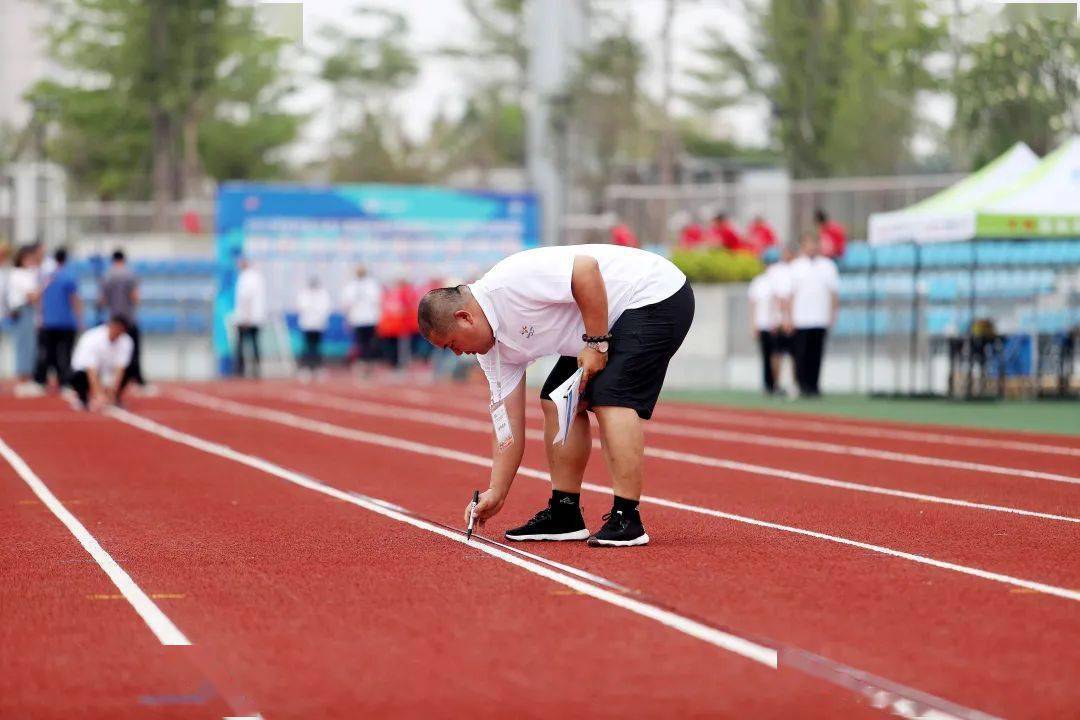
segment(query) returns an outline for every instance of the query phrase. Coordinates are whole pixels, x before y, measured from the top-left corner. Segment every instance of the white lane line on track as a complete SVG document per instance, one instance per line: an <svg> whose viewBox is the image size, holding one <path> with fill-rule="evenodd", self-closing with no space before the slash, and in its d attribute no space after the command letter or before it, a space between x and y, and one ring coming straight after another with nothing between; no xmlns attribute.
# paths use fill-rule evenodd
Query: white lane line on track
<svg viewBox="0 0 1080 720"><path fill-rule="evenodd" d="M626 589L600 576L538 556L485 539L484 543L468 542L460 531L451 530L423 519L403 508L399 510L390 502L356 493L346 492L256 456L245 454L224 445L194 436L120 409L111 409L108 413L116 419L155 435L247 466L305 488L363 508L388 518L440 536L471 548L590 597L626 610L718 648L731 652L773 669L779 669L781 651L785 659L784 664L850 690L868 699L872 706L901 717L941 720L997 720L992 716L889 681L795 648L776 648L724 631L649 602L628 597ZM601 586L577 578L589 578Z"/></svg>
<svg viewBox="0 0 1080 720"><path fill-rule="evenodd" d="M689 408L680 404L678 413L685 418L721 424L762 427L768 429L783 428L833 434L837 433L894 440L898 439L935 444L964 446L995 449L1005 449L1044 454L1055 454L1076 457L1080 457L1080 449L1029 441L1010 440L1004 437L999 439L979 438L942 432L922 431L898 428L868 427L850 424L838 418L837 422L812 420L801 420L762 415L748 415L711 410Z"/></svg>
<svg viewBox="0 0 1080 720"><path fill-rule="evenodd" d="M700 455L657 448L649 446L644 450L647 456L706 467L712 467L846 490L896 497L910 500L1025 516L1080 524L1080 518L931 495L845 481L776 468ZM393 418L450 427L465 431L490 434L490 423L439 412L419 410L386 404L377 404L359 400L345 400L304 391L288 394L283 399L320 407L371 416ZM544 438L541 431L526 429L526 439L543 442ZM594 447L600 447L599 440L593 440Z"/></svg>
<svg viewBox="0 0 1080 720"><path fill-rule="evenodd" d="M186 637L132 579L128 574L97 541L85 527L57 498L17 453L0 438L0 454L38 497L65 526L92 557L163 645L170 646L187 646L192 644Z"/></svg>
<svg viewBox="0 0 1080 720"><path fill-rule="evenodd" d="M185 390L176 390L168 394L176 400L241 417L262 420L338 438L406 451L428 456L444 458L482 467L491 467L490 458L446 448L340 426L289 413L239 403ZM643 495L641 502L827 541L970 576L1023 588L1069 600L1080 602L1080 591L1055 586L970 567L829 534L771 522L656 497ZM549 474L530 468L521 468L517 474L550 482ZM591 483L583 483L582 489L611 496L611 489Z"/></svg>
<svg viewBox="0 0 1080 720"><path fill-rule="evenodd" d="M253 468L307 489L315 491L461 544L584 594L652 620L690 636L775 669L777 665L777 651L716 629L669 611L590 583L550 567L487 544L467 543L462 533L448 530L405 513L394 510L385 504L356 496L260 458L237 451L229 447L188 434L123 410L113 409L108 413L118 420L161 437Z"/></svg>
<svg viewBox="0 0 1080 720"><path fill-rule="evenodd" d="M728 442L781 448L882 460L895 462L1001 475L1009 477L1024 477L1080 485L1080 477L1048 472L983 463L892 451L853 445L716 429L668 423L654 420L647 423L646 432L682 437L690 437L720 442ZM529 417L543 416L535 410Z"/></svg>
<svg viewBox="0 0 1080 720"><path fill-rule="evenodd" d="M768 429L786 428L828 433L834 435L838 433L888 439L901 439L933 444L958 445L995 449L1005 449L1080 457L1080 449L1036 442L1012 440L1005 438L977 438L946 432L919 431L899 428L867 427L843 422L850 419L838 417L836 422L829 422L776 417L758 414L752 415L717 410L699 409L682 403L677 406L679 415L685 418L721 424L762 427ZM400 398L417 405L428 406L445 403L447 398L434 393L410 389L407 395L401 394ZM380 392L379 388L350 385L349 390ZM530 406L526 409L529 417L542 418L541 412Z"/></svg>

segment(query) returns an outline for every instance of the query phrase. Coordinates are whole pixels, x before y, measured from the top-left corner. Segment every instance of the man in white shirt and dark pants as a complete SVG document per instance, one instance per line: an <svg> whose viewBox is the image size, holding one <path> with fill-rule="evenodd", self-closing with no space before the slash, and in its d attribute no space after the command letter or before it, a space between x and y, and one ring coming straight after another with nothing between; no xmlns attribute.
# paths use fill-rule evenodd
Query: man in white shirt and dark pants
<svg viewBox="0 0 1080 720"><path fill-rule="evenodd" d="M357 357L370 372L374 358L375 329L378 323L381 306L382 289L378 281L369 275L364 265L358 265L355 271L355 277L346 286L343 292L343 303L346 319L352 329L356 348Z"/></svg>
<svg viewBox="0 0 1080 720"><path fill-rule="evenodd" d="M838 309L839 277L837 267L833 261L821 255L817 236L808 233L803 235L801 242L802 254L791 263L790 323L794 327L793 348L797 380L801 396L815 397L820 395L819 379L827 331L835 322Z"/></svg>
<svg viewBox="0 0 1080 720"><path fill-rule="evenodd" d="M776 391L776 376L778 348L776 342L781 333L779 300L774 292L772 281L773 277L768 270L754 277L749 286L748 292L751 326L761 354L763 386L766 394L773 395ZM777 265L773 262L769 269Z"/></svg>
<svg viewBox="0 0 1080 720"><path fill-rule="evenodd" d="M333 309L330 295L317 276L311 276L306 287L299 292L297 300L298 325L303 335L304 342L299 364L301 380L309 380L313 372L321 375L323 371L321 345Z"/></svg>
<svg viewBox="0 0 1080 720"><path fill-rule="evenodd" d="M694 315L694 294L683 273L663 257L640 250L610 244L536 248L505 258L474 284L433 290L422 299L417 316L422 334L436 346L476 356L490 383L495 431L490 488L481 494L474 511L481 524L500 511L522 460L525 423L525 369L535 358L561 355L540 392L545 421L545 439L553 491L547 507L522 526L506 531L508 540L588 540L591 546L640 546L649 542L637 508L642 489L644 444L642 421L651 417L670 360L683 341ZM614 492L614 504L602 528L590 536L580 509L581 480L593 446L586 408L597 416ZM555 404L548 396L581 367L583 372L579 413L570 420L564 444L552 444L560 426Z"/></svg>
<svg viewBox="0 0 1080 720"><path fill-rule="evenodd" d="M253 377L260 378L260 368L259 331L261 326L267 321L267 300L265 284L261 273L242 257L238 263L240 271L236 284L234 318L238 334L235 362L237 376L243 377L247 366L245 355L245 346L249 346L252 360L251 365Z"/></svg>
<svg viewBox="0 0 1080 720"><path fill-rule="evenodd" d="M127 322L119 316L113 316L109 321L84 332L77 341L72 355L70 385L77 395L82 407L86 410L109 401L120 406L126 370L132 358L134 347L133 339L127 333Z"/></svg>

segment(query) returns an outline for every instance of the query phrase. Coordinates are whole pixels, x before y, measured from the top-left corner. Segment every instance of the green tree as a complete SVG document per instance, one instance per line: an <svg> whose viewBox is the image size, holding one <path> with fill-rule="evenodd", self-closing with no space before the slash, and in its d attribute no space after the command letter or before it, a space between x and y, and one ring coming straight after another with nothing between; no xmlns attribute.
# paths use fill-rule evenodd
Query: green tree
<svg viewBox="0 0 1080 720"><path fill-rule="evenodd" d="M702 110L717 111L757 98L764 98L771 108L771 131L796 177L825 176L842 173L881 173L895 171L908 157L908 144L918 124L918 92L938 87L938 82L926 69L925 59L942 44L943 30L930 22L924 0L808 0L804 2L744 0L743 9L750 22L752 39L749 49L736 46L719 29L710 29L700 54L701 66L690 73L698 88L687 97Z"/></svg>
<svg viewBox="0 0 1080 720"><path fill-rule="evenodd" d="M443 48L438 52L442 57L455 60L474 70L480 79L470 93L461 116L447 125L444 132L432 135L436 142L430 150L443 157L443 173L465 168L478 169L482 185L490 168L525 165L525 128L523 99L527 90L529 53L525 31L525 0L463 0L463 7L474 27L468 42Z"/></svg>
<svg viewBox="0 0 1080 720"><path fill-rule="evenodd" d="M963 65L954 87L957 108L953 130L975 165L981 165L1005 151L1017 141L1025 141L1040 155L1049 152L1063 136L1080 132L1080 37L1074 20L1042 17L1020 19L966 49Z"/></svg>
<svg viewBox="0 0 1080 720"><path fill-rule="evenodd" d="M405 133L394 108L395 98L413 83L419 72L418 60L409 48L409 24L402 13L360 7L353 11L354 27L363 28L363 32L347 32L337 25L324 27L319 34L331 49L322 59L320 75L332 88L336 126L328 160L331 179L338 181L367 181L404 182L424 179L426 172L416 144Z"/></svg>
<svg viewBox="0 0 1080 720"><path fill-rule="evenodd" d="M279 101L289 90L282 60L283 42L264 36L258 29L251 8L234 6L223 0L49 0L55 20L49 30L51 57L68 72L71 81L42 80L27 94L32 103L53 109L54 132L49 149L51 157L65 165L77 186L102 198L155 199L162 220L164 203L197 193L204 172L218 179L264 177L282 171L267 155L294 139L302 119L279 110Z"/></svg>

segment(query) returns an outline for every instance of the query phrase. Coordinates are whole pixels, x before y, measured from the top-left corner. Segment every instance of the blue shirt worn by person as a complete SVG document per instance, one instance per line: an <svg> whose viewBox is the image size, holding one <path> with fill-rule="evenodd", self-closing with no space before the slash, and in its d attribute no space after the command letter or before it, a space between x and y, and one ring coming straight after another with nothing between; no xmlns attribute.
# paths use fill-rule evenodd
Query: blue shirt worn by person
<svg viewBox="0 0 1080 720"><path fill-rule="evenodd" d="M78 292L78 286L74 273L65 266L60 266L55 272L42 293L41 299L42 327L49 329L78 329L78 320L72 306L72 300Z"/></svg>

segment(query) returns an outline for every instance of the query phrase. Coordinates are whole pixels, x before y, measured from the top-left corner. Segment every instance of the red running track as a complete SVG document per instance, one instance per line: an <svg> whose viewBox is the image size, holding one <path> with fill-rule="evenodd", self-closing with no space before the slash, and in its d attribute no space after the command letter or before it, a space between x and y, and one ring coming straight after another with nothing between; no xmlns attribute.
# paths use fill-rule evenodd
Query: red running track
<svg viewBox="0 0 1080 720"><path fill-rule="evenodd" d="M62 499L93 500L70 507L146 591L182 594L160 606L194 642L192 661L170 665L161 660L178 648L163 649L124 602L71 603L70 616L83 633L102 628L96 608L119 611L123 649L83 643L82 663L120 656L139 671L128 686L101 684L113 703L101 717L141 716L138 694L180 692L209 685L215 692L205 706L161 706L178 717L209 717L241 696L265 717L415 715L442 712L479 715L624 714L628 686L639 716L847 716L871 711L859 696L789 670L776 672L512 567L348 504L290 485L280 479L105 419L75 415L49 423L0 423L0 434ZM660 597L667 605L716 625L794 645L979 710L1009 717L1064 717L1079 706L1076 602L805 537L660 507L645 512L655 544L630 555L564 545L529 549ZM1062 523L872 496L651 459L652 494L849 537L1068 588L1077 587L1076 531ZM164 399L135 401L133 410L177 429L218 441L340 487L398 503L439 521L456 524L468 491L486 481L483 468L232 416ZM0 681L0 698L14 698L12 712L95 707L84 700L65 705L70 677L48 671L47 655L36 648L47 623L29 614L25 632L4 645L26 649ZM263 398L242 401L351 427L484 455L488 444L479 433L323 409ZM545 502L545 484L522 476L504 513L484 531L493 535ZM15 552L2 565L21 571L40 561L44 579L65 588L77 578L55 568L53 548L32 559ZM872 472L879 481L906 486L892 462L844 472ZM40 508L59 545L86 555L48 511ZM587 520L596 524L608 498L586 493ZM53 705L28 691L36 678L50 678ZM8 491L30 494L1 462L0 481ZM1049 482L1023 480L1024 494L1036 504ZM542 448L531 442L525 465L544 469ZM655 435L649 445L691 450L676 438ZM47 416L59 407L54 400L19 405ZM607 486L603 464L594 459L587 480ZM22 522L20 532L36 539L47 528ZM87 575L99 585L111 585L90 561ZM1074 493L1054 502L1079 515ZM709 454L729 454L735 445L709 443ZM20 600L22 591L5 584L0 597ZM780 452L764 451L757 462L778 464ZM617 672L601 663L613 656L626 658ZM1025 454L1006 457L1023 468Z"/></svg>

